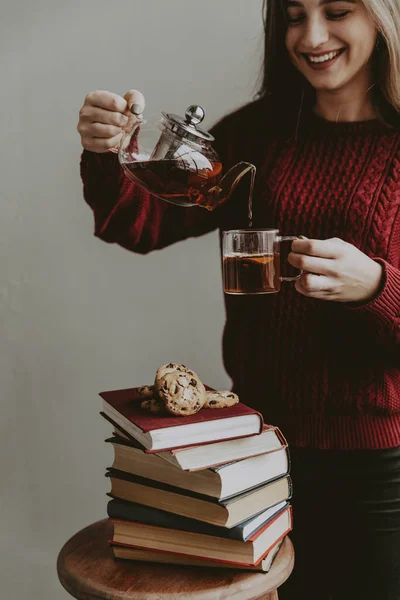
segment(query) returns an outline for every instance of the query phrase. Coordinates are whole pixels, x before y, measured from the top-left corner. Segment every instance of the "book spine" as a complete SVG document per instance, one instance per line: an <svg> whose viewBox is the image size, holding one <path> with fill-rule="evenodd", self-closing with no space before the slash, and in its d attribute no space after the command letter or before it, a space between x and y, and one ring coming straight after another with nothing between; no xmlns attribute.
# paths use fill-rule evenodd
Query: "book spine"
<svg viewBox="0 0 400 600"><path fill-rule="evenodd" d="M274 545L282 541L286 535L288 535L293 528L293 524L292 507L293 506L289 505L286 510L288 511L289 519L289 523L288 527L284 533L274 542ZM271 547L256 561L255 566L256 566L261 563L264 558L265 558L272 547Z"/></svg>
<svg viewBox="0 0 400 600"><path fill-rule="evenodd" d="M292 498L293 492L293 485L292 480L289 474L288 479L288 498L286 499L290 500Z"/></svg>
<svg viewBox="0 0 400 600"><path fill-rule="evenodd" d="M289 516L289 521L291 521L291 506L289 504L277 513L264 524L253 534L246 541L253 542L267 529L278 519L286 512Z"/></svg>
<svg viewBox="0 0 400 600"><path fill-rule="evenodd" d="M279 428L275 426L276 427L273 427L277 436L281 443L283 447L288 447L288 443L285 437Z"/></svg>

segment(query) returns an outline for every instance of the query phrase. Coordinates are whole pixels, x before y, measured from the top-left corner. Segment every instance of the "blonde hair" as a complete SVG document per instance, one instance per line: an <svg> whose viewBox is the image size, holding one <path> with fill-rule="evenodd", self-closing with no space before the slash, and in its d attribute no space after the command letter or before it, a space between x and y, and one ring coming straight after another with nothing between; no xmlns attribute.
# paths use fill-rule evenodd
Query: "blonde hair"
<svg viewBox="0 0 400 600"><path fill-rule="evenodd" d="M282 0L263 0L263 15L265 35L264 48L264 63L261 75L262 82L257 95L267 100L270 106L270 113L277 124L277 117L280 113L283 121L290 128L296 120L300 103L311 102L315 99L315 91L293 65L286 50L285 39L287 24ZM375 78L374 101L379 114L387 124L400 128L400 0L360 0L373 19L378 33L377 42L373 57L374 74Z"/></svg>
<svg viewBox="0 0 400 600"><path fill-rule="evenodd" d="M363 4L374 20L379 34L376 52L377 56L377 71L376 76L382 92L385 98L392 107L398 112L400 112L400 5L399 0L362 0Z"/></svg>

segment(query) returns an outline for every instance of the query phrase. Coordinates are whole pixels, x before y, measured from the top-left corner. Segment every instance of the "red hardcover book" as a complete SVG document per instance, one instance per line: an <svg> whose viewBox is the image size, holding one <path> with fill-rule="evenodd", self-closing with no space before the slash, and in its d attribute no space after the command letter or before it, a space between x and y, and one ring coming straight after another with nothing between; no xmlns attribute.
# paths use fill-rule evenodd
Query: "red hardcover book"
<svg viewBox="0 0 400 600"><path fill-rule="evenodd" d="M194 472L200 470L217 467L221 465L266 453L275 452L288 446L287 441L278 427L264 424L261 434L226 440L205 443L198 445L181 447L155 453L161 458L180 469ZM154 454L155 452L147 450L135 439L120 427L101 411L100 415L113 425L113 435L118 443L141 450L146 454Z"/></svg>
<svg viewBox="0 0 400 600"><path fill-rule="evenodd" d="M121 390L107 391L99 393L103 400L103 411L105 416L128 434L138 441L146 450L151 451L169 450L174 448L197 445L212 442L244 437L261 433L264 424L262 415L257 411L239 402L234 406L222 409L202 409L194 415L181 417L172 415L168 416L149 413L141 408L140 403L142 399L137 394L137 388L130 388Z"/></svg>

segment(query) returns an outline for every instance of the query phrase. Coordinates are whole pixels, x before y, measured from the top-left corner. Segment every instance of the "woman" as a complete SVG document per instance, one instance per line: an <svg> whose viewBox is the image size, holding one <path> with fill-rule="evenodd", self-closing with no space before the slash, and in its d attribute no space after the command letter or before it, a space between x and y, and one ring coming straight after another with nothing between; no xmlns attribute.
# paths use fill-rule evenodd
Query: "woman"
<svg viewBox="0 0 400 600"><path fill-rule="evenodd" d="M224 335L224 364L242 401L262 411L267 421L279 425L287 436L292 452L296 562L295 572L279 592L282 599L389 600L400 599L400 107L400 11L398 0L271 0L265 3L265 57L264 80L259 99L223 119L213 130L218 151L226 168L242 159L257 165L252 227L275 227L285 234L302 234L309 238L293 242L288 262L306 272L294 286L285 285L279 294L264 296L225 296L226 320ZM199 209L184 209L153 199L126 180L111 149L118 144L132 101L145 104L140 92L130 92L125 99L107 92L93 92L85 101L78 126L84 148L81 166L85 198L95 213L95 235L141 254L217 228L247 227L247 196L241 193L212 213Z"/></svg>

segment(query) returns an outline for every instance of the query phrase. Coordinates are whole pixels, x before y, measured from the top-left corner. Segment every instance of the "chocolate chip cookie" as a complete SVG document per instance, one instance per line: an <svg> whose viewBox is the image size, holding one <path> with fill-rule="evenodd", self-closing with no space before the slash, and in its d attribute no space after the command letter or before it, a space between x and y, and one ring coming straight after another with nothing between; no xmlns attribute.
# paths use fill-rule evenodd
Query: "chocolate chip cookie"
<svg viewBox="0 0 400 600"><path fill-rule="evenodd" d="M136 392L138 397L141 398L154 398L156 394L154 385L147 385L145 386L141 386L137 388Z"/></svg>
<svg viewBox="0 0 400 600"><path fill-rule="evenodd" d="M220 390L222 391L206 391L206 399L203 408L209 408L214 409L231 407L232 406L239 402L239 397L234 393L230 391Z"/></svg>
<svg viewBox="0 0 400 600"><path fill-rule="evenodd" d="M155 378L155 382L154 386L157 394L160 389L160 384L161 378L167 374L176 372L180 373L185 374L185 373L191 376L197 376L192 370L188 369L185 365L176 363L167 363L158 368Z"/></svg>
<svg viewBox="0 0 400 600"><path fill-rule="evenodd" d="M177 370L169 372L164 375L158 380L159 396L163 401L168 412L178 416L187 416L195 414L203 407L206 396L205 388L198 376L192 371L187 369L186 371Z"/></svg>

